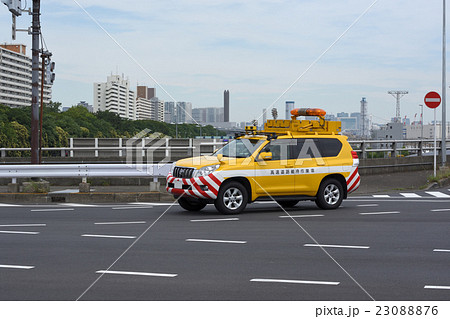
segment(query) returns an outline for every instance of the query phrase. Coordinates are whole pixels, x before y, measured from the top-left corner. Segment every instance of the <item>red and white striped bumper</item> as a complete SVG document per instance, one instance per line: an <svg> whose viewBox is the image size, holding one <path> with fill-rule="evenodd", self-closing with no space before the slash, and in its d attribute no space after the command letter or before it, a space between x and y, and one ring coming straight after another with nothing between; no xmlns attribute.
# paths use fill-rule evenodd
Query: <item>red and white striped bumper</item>
<svg viewBox="0 0 450 319"><path fill-rule="evenodd" d="M170 172L166 179L167 183L166 190L170 193L177 196L181 196L182 195L196 198L205 199L216 199L218 194L219 189L224 179L220 175L216 173L212 173L207 176L203 176L194 178L179 178L173 177Z"/></svg>
<svg viewBox="0 0 450 319"><path fill-rule="evenodd" d="M347 188L347 193L349 194L356 190L360 185L360 176L358 172L358 167L356 166L357 167L352 167L352 169L348 178L346 178Z"/></svg>

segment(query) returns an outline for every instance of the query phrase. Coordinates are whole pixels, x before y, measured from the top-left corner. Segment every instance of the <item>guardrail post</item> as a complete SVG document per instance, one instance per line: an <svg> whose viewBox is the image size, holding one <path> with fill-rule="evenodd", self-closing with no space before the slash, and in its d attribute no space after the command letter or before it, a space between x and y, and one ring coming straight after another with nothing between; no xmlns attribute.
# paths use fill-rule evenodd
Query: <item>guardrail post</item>
<svg viewBox="0 0 450 319"><path fill-rule="evenodd" d="M391 157L395 158L397 155L397 143L398 142L394 141L393 140L392 145Z"/></svg>
<svg viewBox="0 0 450 319"><path fill-rule="evenodd" d="M1 157L6 157L6 151L2 149L1 152Z"/></svg>
<svg viewBox="0 0 450 319"><path fill-rule="evenodd" d="M70 156L71 158L74 157L73 146L74 148L73 138L70 138L69 141L69 145L71 150L70 151Z"/></svg>
<svg viewBox="0 0 450 319"><path fill-rule="evenodd" d="M165 140L165 157L168 158L170 157L169 143L169 139L167 137Z"/></svg>
<svg viewBox="0 0 450 319"><path fill-rule="evenodd" d="M421 139L418 143L418 156L423 156L423 142Z"/></svg>
<svg viewBox="0 0 450 319"><path fill-rule="evenodd" d="M61 157L63 157L64 158L66 154L64 153L66 152L65 149L63 149L60 151Z"/></svg>
<svg viewBox="0 0 450 319"><path fill-rule="evenodd" d="M367 157L367 151L366 153L367 143L364 141L362 141L360 145L361 154L361 158L364 159L368 158Z"/></svg>
<svg viewBox="0 0 450 319"><path fill-rule="evenodd" d="M119 157L122 157L123 155L122 147L123 145L122 138L119 138L119 149L120 147L119 152Z"/></svg>
<svg viewBox="0 0 450 319"><path fill-rule="evenodd" d="M95 155L93 156L98 157L98 138L96 138L94 139L95 145L94 144L95 150Z"/></svg>

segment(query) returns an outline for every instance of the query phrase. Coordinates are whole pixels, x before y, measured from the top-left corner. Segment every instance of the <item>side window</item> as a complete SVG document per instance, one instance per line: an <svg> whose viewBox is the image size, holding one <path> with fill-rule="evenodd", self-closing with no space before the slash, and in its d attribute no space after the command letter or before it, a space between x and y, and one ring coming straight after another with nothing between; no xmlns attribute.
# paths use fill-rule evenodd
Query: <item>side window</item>
<svg viewBox="0 0 450 319"><path fill-rule="evenodd" d="M338 139L328 138L324 138L322 139L318 139L319 148L323 157L336 157L340 152L342 148L342 144Z"/></svg>
<svg viewBox="0 0 450 319"><path fill-rule="evenodd" d="M291 154L293 159L301 159L316 158L320 158L322 157L322 153L318 142L319 139L307 138L301 138L297 139L297 143L292 148Z"/></svg>
<svg viewBox="0 0 450 319"><path fill-rule="evenodd" d="M296 139L275 139L277 140L273 140L263 148L261 152L271 152L272 154L272 160L284 160L293 158L292 155L292 148L297 143Z"/></svg>

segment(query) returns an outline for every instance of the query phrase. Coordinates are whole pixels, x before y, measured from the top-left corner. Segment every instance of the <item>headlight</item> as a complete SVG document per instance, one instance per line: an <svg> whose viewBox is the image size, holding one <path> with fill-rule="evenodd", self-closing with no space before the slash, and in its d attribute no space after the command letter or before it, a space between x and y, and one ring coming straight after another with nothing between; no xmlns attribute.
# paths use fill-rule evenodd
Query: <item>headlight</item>
<svg viewBox="0 0 450 319"><path fill-rule="evenodd" d="M210 174L220 167L220 164L215 164L217 165L206 166L199 169L194 173L194 177L205 176L209 175Z"/></svg>

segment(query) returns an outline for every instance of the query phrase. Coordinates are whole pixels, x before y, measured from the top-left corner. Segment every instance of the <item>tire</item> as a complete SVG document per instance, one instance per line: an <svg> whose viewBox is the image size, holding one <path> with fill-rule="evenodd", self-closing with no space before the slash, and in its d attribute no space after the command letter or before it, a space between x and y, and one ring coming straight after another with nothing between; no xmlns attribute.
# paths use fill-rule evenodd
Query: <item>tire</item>
<svg viewBox="0 0 450 319"><path fill-rule="evenodd" d="M247 190L244 185L238 182L231 182L224 184L220 189L217 198L214 202L215 207L220 213L225 214L238 214L244 210L248 202L248 194Z"/></svg>
<svg viewBox="0 0 450 319"><path fill-rule="evenodd" d="M284 208L290 208L295 206L299 201L297 200L280 200L276 202L281 205Z"/></svg>
<svg viewBox="0 0 450 319"><path fill-rule="evenodd" d="M179 205L186 210L191 211L199 211L203 209L206 205L207 204L198 200L182 197L181 196L178 200Z"/></svg>
<svg viewBox="0 0 450 319"><path fill-rule="evenodd" d="M328 210L331 209L335 209L339 207L342 202L344 196L344 192L342 184L337 180L333 178L329 178L324 180L323 180L321 184L317 193L316 200L316 204L319 208Z"/></svg>

